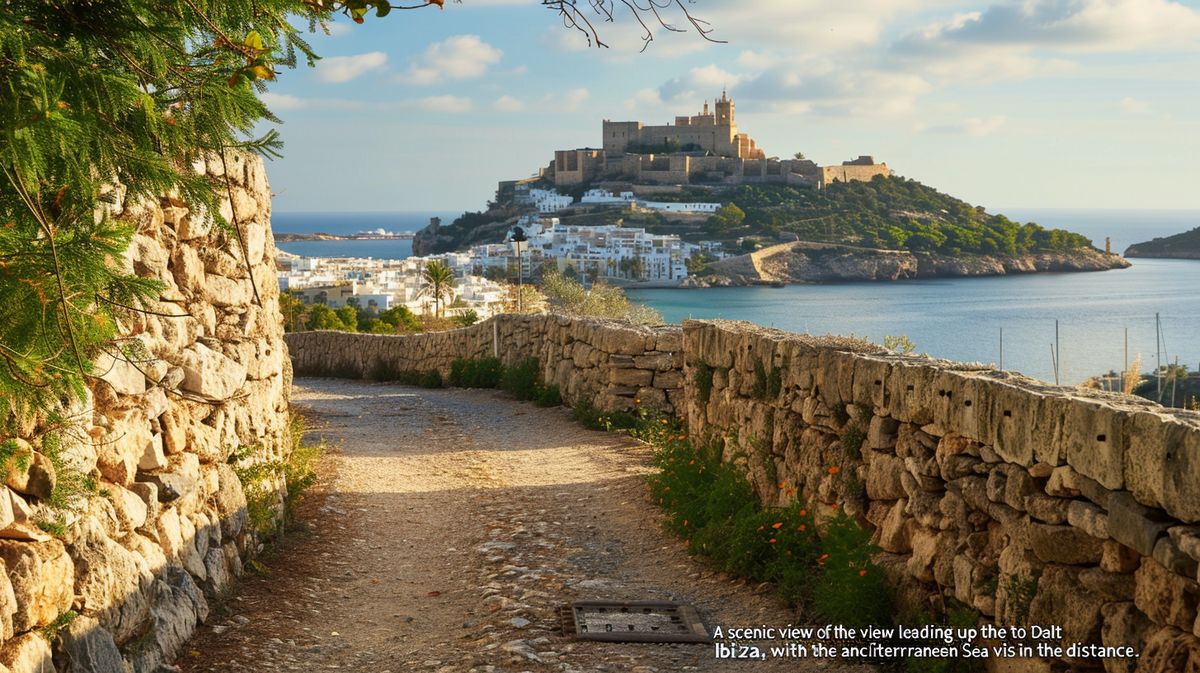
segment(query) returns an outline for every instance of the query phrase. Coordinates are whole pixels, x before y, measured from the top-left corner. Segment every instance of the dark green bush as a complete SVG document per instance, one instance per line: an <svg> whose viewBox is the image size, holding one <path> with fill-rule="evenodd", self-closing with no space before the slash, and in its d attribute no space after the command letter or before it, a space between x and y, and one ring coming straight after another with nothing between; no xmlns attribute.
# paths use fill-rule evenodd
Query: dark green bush
<svg viewBox="0 0 1200 673"><path fill-rule="evenodd" d="M538 360L534 358L529 358L505 369L501 382L501 388L508 392L518 399L528 401L537 400L539 384L538 380L540 367Z"/></svg>
<svg viewBox="0 0 1200 673"><path fill-rule="evenodd" d="M431 369L424 372L417 373L416 380L416 384L423 388L435 389L444 387L443 380L439 371L435 369Z"/></svg>
<svg viewBox="0 0 1200 673"><path fill-rule="evenodd" d="M457 359L452 362L448 384L454 387L471 388L497 388L500 384L504 375L504 367L498 358L483 358L477 360Z"/></svg>
<svg viewBox="0 0 1200 673"><path fill-rule="evenodd" d="M541 407L554 407L562 405L562 399L559 386L555 384L540 386L538 388L536 400L537 405Z"/></svg>

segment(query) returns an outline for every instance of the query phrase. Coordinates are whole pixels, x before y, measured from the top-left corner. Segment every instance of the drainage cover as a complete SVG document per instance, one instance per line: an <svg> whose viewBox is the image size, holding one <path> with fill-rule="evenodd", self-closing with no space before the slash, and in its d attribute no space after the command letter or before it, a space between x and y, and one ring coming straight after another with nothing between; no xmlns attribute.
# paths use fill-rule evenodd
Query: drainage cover
<svg viewBox="0 0 1200 673"><path fill-rule="evenodd" d="M571 635L583 640L615 642L703 643L712 641L696 610L690 605L656 601L583 601L573 603L561 609L563 635Z"/></svg>

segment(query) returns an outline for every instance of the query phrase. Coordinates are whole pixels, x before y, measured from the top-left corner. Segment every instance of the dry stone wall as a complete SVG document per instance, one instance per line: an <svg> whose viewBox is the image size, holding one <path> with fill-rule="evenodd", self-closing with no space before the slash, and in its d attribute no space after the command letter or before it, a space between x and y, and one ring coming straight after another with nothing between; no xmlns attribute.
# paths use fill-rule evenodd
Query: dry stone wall
<svg viewBox="0 0 1200 673"><path fill-rule="evenodd" d="M887 353L870 344L781 333L743 323L689 322L684 327L686 421L693 436L724 444L726 457L740 456L759 496L769 505L782 505L798 491L825 514L840 506L874 530L883 565L903 602L918 609L953 598L1000 624L1063 625L1063 642L1135 646L1140 660L1014 662L1020 671L1087 670L1162 672L1200 670L1199 584L1200 523L1200 414L1174 411L1126 397L1057 387L987 368Z"/></svg>
<svg viewBox="0 0 1200 673"><path fill-rule="evenodd" d="M604 410L628 409L636 397L683 417L693 438L723 445L726 458L742 463L760 499L771 507L801 496L827 517L842 508L874 532L883 565L902 605L924 611L954 599L999 624L1062 625L1064 642L1133 646L1142 656L1133 660L1013 661L1011 670L1034 672L1059 670L1158 673L1200 670L1200 414L1169 410L1135 398L1057 387L987 367L894 354L859 340L789 334L744 323L689 321L682 327L640 328L553 316L503 316L470 328L439 334L391 337L316 332L287 335L298 373L365 377L382 362L403 370L438 369L446 374L452 359L498 355L507 362L538 356L545 380L560 384L569 403L589 402Z"/></svg>
<svg viewBox="0 0 1200 673"><path fill-rule="evenodd" d="M149 673L170 662L209 610L210 601L226 592L255 543L247 528L247 500L230 458L238 447L257 447L254 460L281 460L288 448L287 409L291 372L283 340L270 227L270 194L261 160L233 154L196 163L195 170L214 178L214 187L233 194L220 205L225 218L237 215L242 237L174 197L134 201L117 188L105 207L109 215L135 223L138 229L124 261L129 271L165 284L152 314L129 314L120 332L130 336L98 359L87 399L68 410L67 424L30 423L15 442L31 457L29 470L10 470L0 498L0 672ZM65 507L50 507L50 489L86 479L96 482L94 493L78 489ZM52 637L44 630L72 611L78 615ZM53 441L57 461L47 459Z"/></svg>
<svg viewBox="0 0 1200 673"><path fill-rule="evenodd" d="M679 327L649 328L614 322L582 321L562 316L544 315L503 315L469 327L445 332L395 336L369 335L318 331L286 334L286 338L297 375L363 378L386 378L394 372L438 370L445 379L454 360L497 357L507 366L532 357L538 359L543 383L559 385L564 400L572 404L586 401L607 412L634 408L637 399L641 404L672 412L681 399L683 354Z"/></svg>

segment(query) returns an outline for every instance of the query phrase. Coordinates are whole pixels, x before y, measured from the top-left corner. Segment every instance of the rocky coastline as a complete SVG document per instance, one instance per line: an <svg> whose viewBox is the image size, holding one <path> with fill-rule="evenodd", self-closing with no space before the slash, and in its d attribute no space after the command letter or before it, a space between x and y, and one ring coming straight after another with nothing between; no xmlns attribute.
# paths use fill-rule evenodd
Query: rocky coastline
<svg viewBox="0 0 1200 673"><path fill-rule="evenodd" d="M923 278L993 276L1030 273L1103 271L1130 267L1130 263L1122 257L1092 249L1014 256L992 256L972 255L950 256L807 242L792 242L762 249L753 253L725 259L712 264L707 274L688 277L679 287L687 288L726 287L761 285L901 280Z"/></svg>

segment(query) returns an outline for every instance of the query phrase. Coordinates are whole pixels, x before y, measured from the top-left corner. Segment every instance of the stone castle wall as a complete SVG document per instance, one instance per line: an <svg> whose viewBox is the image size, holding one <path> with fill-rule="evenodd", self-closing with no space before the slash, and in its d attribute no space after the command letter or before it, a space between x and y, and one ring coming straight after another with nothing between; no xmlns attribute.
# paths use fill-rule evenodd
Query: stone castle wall
<svg viewBox="0 0 1200 673"><path fill-rule="evenodd" d="M123 198L120 188L109 215L137 224L137 232L124 260L130 272L162 281L165 287L150 314L131 314L123 325L124 349L99 358L87 400L72 409L74 422L56 429L31 424L15 442L33 456L27 474L10 474L0 498L0 672L149 673L170 662L242 568L242 561L256 544L247 529L247 500L229 457L240 447L257 447L257 460L282 459L287 449L287 410L291 371L283 340L270 227L270 194L261 160L231 154L224 165L219 158L195 164L197 170L214 177L214 187L225 193L227 177L234 197L221 205L226 218L236 211L244 244L232 232L218 228L211 217L172 197L138 202ZM52 509L47 503L50 487L87 476L97 483L93 494L80 490L66 507ZM70 612L78 613L52 642L39 631ZM58 468L41 452L50 450L48 435L60 442Z"/></svg>
<svg viewBox="0 0 1200 673"><path fill-rule="evenodd" d="M340 373L321 369L326 360L358 376L380 357L403 362L406 369L447 368L451 359L491 354L496 346L506 359L543 354L543 373L565 388L568 402L590 401L607 410L627 408L635 395L651 399L649 391L616 380L670 383L663 398L697 438L723 444L727 459L742 461L759 497L771 507L798 495L828 516L836 505L858 518L884 552L878 557L904 605L925 610L954 598L999 624L1063 625L1065 642L1135 646L1142 658L1130 661L1010 662L1018 671L1060 670L1163 673L1200 668L1200 583L1200 416L1127 397L1056 387L989 368L888 353L866 342L789 334L742 323L689 321L679 328L631 328L558 317L502 316L464 331L394 338L312 332L287 336L299 373Z"/></svg>

